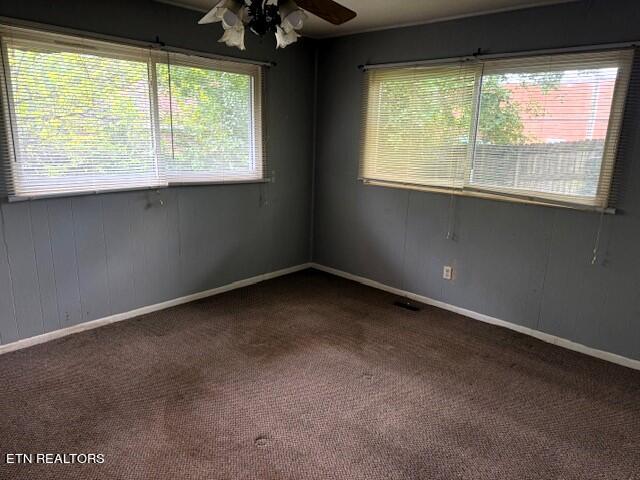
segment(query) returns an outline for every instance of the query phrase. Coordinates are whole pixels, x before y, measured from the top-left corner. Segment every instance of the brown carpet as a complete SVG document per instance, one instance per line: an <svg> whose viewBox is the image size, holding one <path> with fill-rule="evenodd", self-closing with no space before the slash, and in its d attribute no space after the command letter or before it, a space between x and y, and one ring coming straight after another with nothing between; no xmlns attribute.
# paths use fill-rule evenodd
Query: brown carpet
<svg viewBox="0 0 640 480"><path fill-rule="evenodd" d="M0 356L0 450L4 464L6 453L103 453L106 461L100 465L0 465L2 479L454 479L640 479L640 373L530 339L519 334L430 307L414 312L393 306L394 296L312 270L168 310Z"/></svg>

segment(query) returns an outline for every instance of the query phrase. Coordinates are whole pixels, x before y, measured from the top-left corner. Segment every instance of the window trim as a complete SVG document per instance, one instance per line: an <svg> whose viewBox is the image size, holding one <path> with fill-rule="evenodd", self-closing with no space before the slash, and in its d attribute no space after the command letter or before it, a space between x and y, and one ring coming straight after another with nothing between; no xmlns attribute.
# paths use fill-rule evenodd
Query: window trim
<svg viewBox="0 0 640 480"><path fill-rule="evenodd" d="M256 69L255 65L244 63L233 62L178 53L168 53L168 60L156 63L167 63L169 68L176 66L204 68L214 71L220 71L248 75L251 79L251 113L253 129L251 127L251 157L258 178L232 178L217 180L213 178L198 180L188 177L182 180L178 179L171 180L168 173L167 178L169 186L182 186L266 183L271 180L267 177L267 162L265 141L266 137L265 130L265 103L264 99L265 81L265 72L261 69ZM157 87L155 93L157 98L158 92Z"/></svg>
<svg viewBox="0 0 640 480"><path fill-rule="evenodd" d="M629 91L631 75L637 60L634 54L640 42L630 42L590 47L580 47L487 55L482 54L466 57L445 58L422 61L364 65L358 67L361 71L397 69L432 68L465 64L477 64L480 78L476 83L472 106L472 130L469 141L468 157L472 163L477 145L478 120L481 106L480 95L486 66L496 61L514 59L519 61L537 57L588 54L631 51L629 62L610 62L613 66L625 68L616 78L606 136L603 148L603 163L599 173L597 193L591 198L598 199L603 189L607 191L606 198L607 204L603 206L584 203L585 197L540 192L537 196L522 194L520 190L495 187L494 189L473 186L466 177L463 187L445 187L399 181L398 182L364 177L364 151L360 152L358 180L367 185L414 190L512 202L608 213L615 213L611 196L616 174L616 164L618 160L626 107L629 100ZM365 137L370 84L365 78L363 82L363 112L361 130L361 140ZM609 168L604 168L608 151L612 151ZM620 115L613 115L616 110Z"/></svg>
<svg viewBox="0 0 640 480"><path fill-rule="evenodd" d="M156 190L173 186L199 186L229 184L250 184L270 182L267 165L265 123L265 84L266 68L274 66L274 63L238 58L167 46L161 43L149 43L29 22L0 17L0 116L2 127L2 141L7 145L6 152L0 159L1 180L0 194L12 202L25 201L43 198L55 198L132 191ZM252 122L258 121L259 128L252 128L252 158L258 178L252 179L198 180L191 179L170 181L165 175L165 181L155 184L81 190L65 190L49 193L19 193L19 179L14 165L18 162L17 155L18 151L17 120L11 82L11 71L8 59L7 37L28 43L38 44L55 52L55 43L59 43L63 52L88 53L95 47L96 54L103 52L105 57L127 60L143 61L147 64L150 108L156 171L166 168L161 155L158 87L156 66L161 63L174 64L176 58L190 59L186 63L192 67L241 73L251 77ZM154 178L163 178L158 173Z"/></svg>

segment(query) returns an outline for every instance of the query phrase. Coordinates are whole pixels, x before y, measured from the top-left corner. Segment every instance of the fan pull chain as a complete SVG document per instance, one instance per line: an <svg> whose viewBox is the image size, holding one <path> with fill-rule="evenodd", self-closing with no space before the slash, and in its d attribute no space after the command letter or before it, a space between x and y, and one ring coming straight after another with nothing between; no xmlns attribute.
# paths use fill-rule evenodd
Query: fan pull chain
<svg viewBox="0 0 640 480"><path fill-rule="evenodd" d="M171 56L169 52L167 52L167 67L169 103L169 113L171 136L171 158L175 161L175 152L174 135L173 112L172 82L171 69Z"/></svg>
<svg viewBox="0 0 640 480"><path fill-rule="evenodd" d="M599 252L601 235L603 227L603 221L605 213L604 210L600 214L599 223L596 235L593 251L593 255L591 263L593 266L597 263Z"/></svg>
<svg viewBox="0 0 640 480"><path fill-rule="evenodd" d="M455 240L455 234L454 230L455 226L455 217L457 204L457 200L455 195L451 193L450 200L448 220L448 226L446 238L448 240Z"/></svg>
<svg viewBox="0 0 640 480"><path fill-rule="evenodd" d="M405 286L406 262L407 241L408 233L409 218L411 198L412 190L408 190L407 194L407 198L405 211L404 226L403 252L401 275L401 290L404 290Z"/></svg>

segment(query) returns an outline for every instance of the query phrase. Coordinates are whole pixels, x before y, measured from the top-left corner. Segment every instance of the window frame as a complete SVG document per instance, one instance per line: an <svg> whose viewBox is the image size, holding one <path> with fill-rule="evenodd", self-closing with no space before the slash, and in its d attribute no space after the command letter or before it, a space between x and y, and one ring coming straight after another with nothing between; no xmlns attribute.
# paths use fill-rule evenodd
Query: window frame
<svg viewBox="0 0 640 480"><path fill-rule="evenodd" d="M253 184L270 182L267 178L265 120L265 75L266 63L239 60L223 57L198 55L198 52L160 47L156 45L143 46L142 42L138 45L128 43L126 39L106 40L93 35L85 36L75 31L69 33L0 23L0 121L2 140L7 146L6 153L1 152L0 179L0 193L11 201L18 201L42 198L69 197L105 193L157 189L183 185ZM153 144L155 173L152 181L144 181L119 187L64 189L48 193L29 192L25 182L20 179L19 169L20 157L17 114L13 90L8 41L13 38L20 42L56 52L76 52L117 59L144 62L147 67L147 84L150 106L150 140ZM171 65L177 59L186 59L189 67L246 74L251 78L251 152L252 170L256 172L256 178L248 179L244 178L219 180L205 179L169 180L166 174L167 162L161 150L161 129L157 67L161 64ZM141 173L131 172L131 178L140 177Z"/></svg>
<svg viewBox="0 0 640 480"><path fill-rule="evenodd" d="M522 203L586 210L613 212L611 195L615 178L619 145L623 127L624 110L628 101L630 78L636 59L634 46L624 47L617 46L607 50L556 51L548 53L543 51L530 54L523 54L487 56L487 60L479 57L466 57L458 59L444 59L423 62L365 66L363 70L412 69L417 67L432 68L439 68L469 63L477 66L477 76L471 111L472 130L469 138L468 157L463 176L463 187L445 186L384 180L369 178L364 175L366 158L365 133L371 127L366 124L372 80L363 82L363 110L361 132L363 144L360 154L358 178L363 184L448 194ZM593 197L537 192L535 196L524 193L519 189L504 187L483 187L472 183L473 168L476 152L484 75L491 75L491 65L510 60L521 62L546 57L595 54L599 52L630 52L628 59L622 58L603 62L593 68L606 68L614 66L618 68L603 147L602 161L598 175L597 193ZM598 198L605 198L605 204L598 204ZM594 202L585 202L586 197ZM581 64L576 60L575 65Z"/></svg>
<svg viewBox="0 0 640 480"><path fill-rule="evenodd" d="M469 140L464 153L465 161L455 165L455 172L451 172L448 176L434 177L428 187L434 191L463 190L466 179L466 170L459 171L461 164L466 168L471 160L473 147L471 139L475 138L476 132L474 121L477 114L476 104L480 93L477 82L481 75L481 64L464 62L438 62L437 64L427 67L428 70L437 72L444 76L456 73L461 73L466 76L475 78L471 89L472 115L469 125ZM369 149L378 150L378 139L383 128L377 124L372 127L366 126L366 120L370 115L379 119L381 115L381 102L374 102L374 109L373 114L368 110L371 105L368 100L377 96L379 99L382 94L384 79L369 77L365 83L365 106L363 113L362 149L359 170L359 180L369 180L369 183L377 182L404 185L414 185L406 182L395 182L391 180L381 178L373 180L366 177L366 166L362 160ZM393 68L383 69L383 76L386 69L392 74L397 68ZM408 67L409 70L415 70L417 67ZM372 137L375 141L371 143ZM390 79L394 79L393 74ZM427 75L431 75L430 71Z"/></svg>
<svg viewBox="0 0 640 480"><path fill-rule="evenodd" d="M79 37L75 43L71 36L35 31L9 28L0 24L0 44L3 68L1 81L4 87L0 93L2 98L4 118L8 118L7 127L10 147L9 154L11 180L9 199L13 201L52 197L62 197L122 191L130 191L162 188L167 186L159 172L162 168L160 157L160 146L155 132L158 125L157 110L153 106L153 102L157 102L157 87L151 73L155 65L154 57L158 54L147 49L84 39ZM137 186L134 182L123 187L111 188L92 188L69 190L62 188L56 193L19 193L25 190L20 183L23 183L17 170L21 168L19 164L19 145L18 120L15 101L13 97L12 78L8 57L7 37L15 38L24 44L52 52L85 53L104 58L138 62L146 64L147 72L147 85L150 104L150 121L149 128L152 133L151 141L154 148L154 156L155 176ZM133 173L132 179L140 175ZM60 47L56 48L57 43Z"/></svg>
<svg viewBox="0 0 640 480"><path fill-rule="evenodd" d="M248 183L264 183L270 181L266 178L265 129L264 79L265 75L263 69L248 63L225 61L191 55L170 52L165 60L157 61L153 68L156 73L157 64L167 64L170 72L171 66L177 66L206 69L211 71L215 71L246 75L251 78L251 116L252 120L251 133L251 160L253 164L253 168L256 172L256 178L218 179L213 176L207 179L198 180L194 177L189 177L182 180L171 180L168 172L167 175L168 185L196 185L239 184ZM158 102L158 89L156 84L156 100ZM168 79L171 81L171 74Z"/></svg>

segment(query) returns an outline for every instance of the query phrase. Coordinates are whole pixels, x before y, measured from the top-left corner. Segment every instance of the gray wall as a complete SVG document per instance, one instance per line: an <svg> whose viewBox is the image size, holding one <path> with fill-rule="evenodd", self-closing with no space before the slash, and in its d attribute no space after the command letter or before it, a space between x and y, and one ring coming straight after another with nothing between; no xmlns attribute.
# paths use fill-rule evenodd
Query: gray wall
<svg viewBox="0 0 640 480"><path fill-rule="evenodd" d="M625 127L627 154L623 157L622 214L604 217L601 256L596 266L591 264L593 246L600 218L597 214L460 197L451 209L451 196L369 186L357 182L360 124L361 74L355 66L363 64L467 55L481 48L492 53L622 41L640 40L640 4L635 0L594 0L400 29L356 35L322 42L320 54L318 128L315 192L314 261L448 303L636 359L640 359L640 167L636 157L640 154L639 111L631 111ZM455 279L449 282L442 279L442 265L454 265ZM454 225L454 240L446 240L450 223Z"/></svg>
<svg viewBox="0 0 640 480"><path fill-rule="evenodd" d="M268 73L267 98L268 149L272 170L276 170L276 183L264 185L207 186L162 189L158 192L132 192L35 201L14 204L0 203L0 342L5 343L222 285L238 280L310 261L309 247L314 61L315 42L308 40L276 52L272 39L261 41L250 36L245 54L219 44L220 26L197 27L198 13L145 0L95 1L77 0L55 1L33 0L8 0L0 3L0 15L152 42L157 36L168 45L278 62Z"/></svg>

